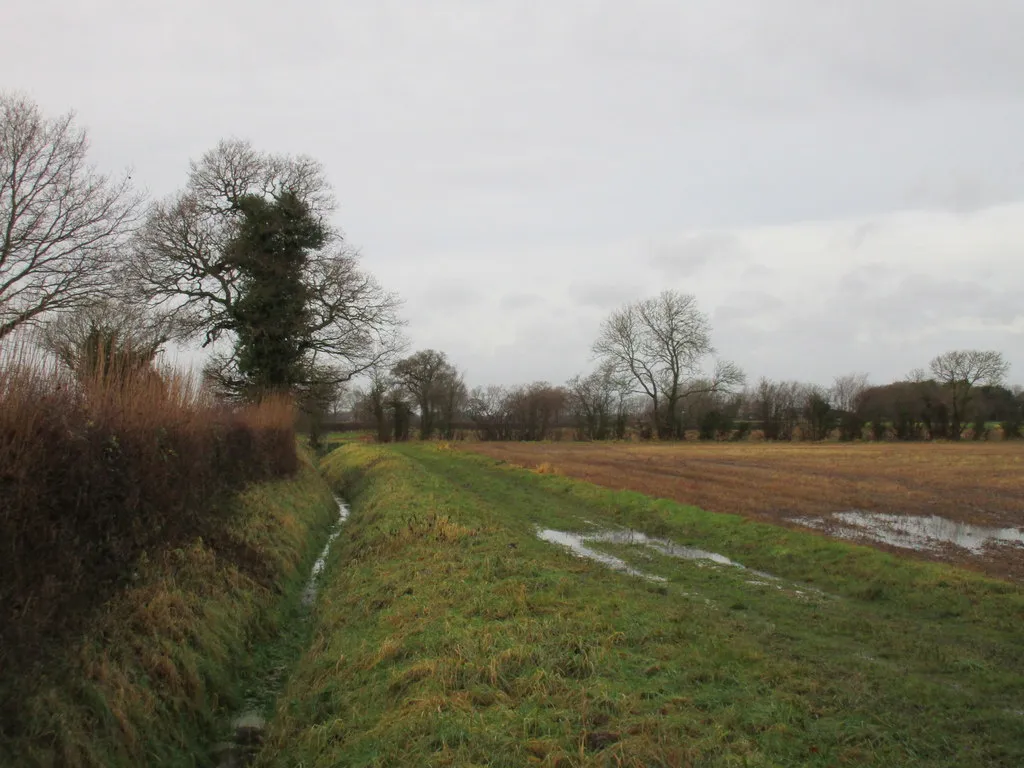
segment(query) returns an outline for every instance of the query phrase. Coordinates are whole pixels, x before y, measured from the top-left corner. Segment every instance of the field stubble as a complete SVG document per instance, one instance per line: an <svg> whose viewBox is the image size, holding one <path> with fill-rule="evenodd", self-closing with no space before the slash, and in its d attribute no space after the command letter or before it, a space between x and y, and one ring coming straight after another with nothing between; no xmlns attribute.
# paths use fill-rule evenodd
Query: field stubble
<svg viewBox="0 0 1024 768"><path fill-rule="evenodd" d="M466 444L466 449L517 465L565 475L619 490L632 490L718 512L735 513L789 527L799 527L798 518L819 520L822 533L850 531L833 515L853 510L919 517L936 516L960 523L1002 528L1024 527L1024 444L1001 442L980 444L748 444L488 443ZM997 576L1024 580L1024 558L1020 545L995 543L976 553L949 543L913 549L894 546L864 534L864 542L905 555L960 564Z"/></svg>

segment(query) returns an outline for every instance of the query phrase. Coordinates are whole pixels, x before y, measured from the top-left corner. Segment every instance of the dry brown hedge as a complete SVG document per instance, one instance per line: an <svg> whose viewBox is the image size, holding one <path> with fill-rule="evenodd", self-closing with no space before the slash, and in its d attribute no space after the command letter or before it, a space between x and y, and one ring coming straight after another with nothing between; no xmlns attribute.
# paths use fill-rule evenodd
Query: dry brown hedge
<svg viewBox="0 0 1024 768"><path fill-rule="evenodd" d="M198 536L215 543L224 529L224 496L250 482L288 474L297 468L292 408L280 399L248 407L230 407L211 398L188 376L173 373L101 371L82 382L25 346L0 353L0 678L43 659L46 645L56 645L119 586L132 578L132 570L140 555L170 548Z"/></svg>

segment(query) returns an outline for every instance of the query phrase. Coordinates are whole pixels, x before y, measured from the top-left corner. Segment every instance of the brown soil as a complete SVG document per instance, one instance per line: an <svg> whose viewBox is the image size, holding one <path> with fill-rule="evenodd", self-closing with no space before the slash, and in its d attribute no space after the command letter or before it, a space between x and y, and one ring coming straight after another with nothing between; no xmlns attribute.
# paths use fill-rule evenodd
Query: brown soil
<svg viewBox="0 0 1024 768"><path fill-rule="evenodd" d="M831 513L853 509L911 515L936 515L953 520L995 527L1024 527L1024 446L1023 442L886 444L755 444L489 443L467 443L464 448L532 469L547 463L548 470L616 489L628 489L714 511L736 513L794 528L793 517L828 517ZM919 558L956 562L992 575L1024 580L1024 548L1011 545L988 547L982 556L951 546L920 552L869 542L880 548Z"/></svg>

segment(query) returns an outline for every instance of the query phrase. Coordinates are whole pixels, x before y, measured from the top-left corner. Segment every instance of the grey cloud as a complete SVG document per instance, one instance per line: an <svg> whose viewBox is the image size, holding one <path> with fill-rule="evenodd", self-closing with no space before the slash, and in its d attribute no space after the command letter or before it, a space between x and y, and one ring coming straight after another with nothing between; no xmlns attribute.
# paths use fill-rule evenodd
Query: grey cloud
<svg viewBox="0 0 1024 768"><path fill-rule="evenodd" d="M764 29L754 36L768 46L787 45L786 60L821 65L820 77L854 90L883 96L901 102L966 94L970 97L1019 95L1024 84L1024 53L1014 40L1024 26L1024 6L996 0L965 2L958 0L905 0L898 2L871 0L837 5L805 0L784 3L782 13L777 3L763 6Z"/></svg>
<svg viewBox="0 0 1024 768"><path fill-rule="evenodd" d="M429 285L426 289L416 294L412 300L417 305L432 309L443 309L453 307L470 307L478 304L483 300L484 286L475 286L471 284L457 281L442 280Z"/></svg>
<svg viewBox="0 0 1024 768"><path fill-rule="evenodd" d="M877 263L863 265L844 274L836 283L834 297L839 306L854 306L867 323L883 328L897 324L929 322L960 316L987 318L995 322L1012 322L1016 317L1024 315L1024 310L1018 297L1020 287L1015 280L1009 285L983 285L974 280L975 275L968 270L955 276L947 276L948 267L936 267L936 273L909 271L896 265Z"/></svg>
<svg viewBox="0 0 1024 768"><path fill-rule="evenodd" d="M740 260L745 256L741 240L734 234L723 232L703 232L691 234L680 240L656 245L649 263L669 277L684 277L691 276L709 266Z"/></svg>
<svg viewBox="0 0 1024 768"><path fill-rule="evenodd" d="M499 302L499 309L506 311L512 311L534 307L544 304L546 300L542 297L536 294L522 293L513 293L504 295Z"/></svg>
<svg viewBox="0 0 1024 768"><path fill-rule="evenodd" d="M495 347L489 354L470 354L465 356L465 365L473 382L484 384L516 384L542 380L559 385L575 374L591 370L595 365L588 351L596 333L596 325L579 318L554 326L543 317L521 323L513 340Z"/></svg>
<svg viewBox="0 0 1024 768"><path fill-rule="evenodd" d="M849 245L855 249L859 248L864 245L868 239L879 231L879 225L875 222L868 221L860 223L854 226L852 232L849 236L848 241Z"/></svg>
<svg viewBox="0 0 1024 768"><path fill-rule="evenodd" d="M718 322L751 321L762 317L767 313L771 313L785 308L786 304L782 299L770 293L762 291L741 291L729 295L724 302L716 307L712 314L713 323L717 326Z"/></svg>
<svg viewBox="0 0 1024 768"><path fill-rule="evenodd" d="M776 272L766 265L757 263L751 263L746 265L739 279L740 284L763 284L768 280L775 276Z"/></svg>
<svg viewBox="0 0 1024 768"><path fill-rule="evenodd" d="M913 274L905 277L887 293L872 299L864 308L868 317L873 319L876 325L942 323L964 317L970 317L994 324L1007 324L1024 315L1024 310L1018 289L985 286L971 280L969 274L964 274L964 280L943 279L927 274Z"/></svg>
<svg viewBox="0 0 1024 768"><path fill-rule="evenodd" d="M906 280L906 271L893 264L878 261L861 264L839 277L836 288L836 297L846 297L850 299L858 299L890 290L895 283Z"/></svg>
<svg viewBox="0 0 1024 768"><path fill-rule="evenodd" d="M947 210L959 213L970 213L1016 198L1024 186L1024 164L1008 164L998 171L985 175L964 171L925 174L914 182L909 188L905 198L908 206L936 210Z"/></svg>
<svg viewBox="0 0 1024 768"><path fill-rule="evenodd" d="M267 0L182 1L172 6L109 0L88 4L36 0L9 4L0 31L0 65L50 113L76 108L104 171L134 166L137 181L163 196L184 184L189 162L227 135L247 136L259 149L310 154L324 162L341 204L338 219L380 282L405 293L411 334L423 327L431 345L474 351L472 376L479 381L560 376L560 367L585 367L594 324L609 310L694 275L693 291L721 326L723 354L803 379L840 368L857 335L875 339L860 367L879 371L902 352L881 353L889 326L940 335L949 316L1012 318L1024 268L1004 255L1022 241L1019 231L1002 221L965 233L943 220L965 249L931 273L920 265L924 234L891 226L890 216L906 207L962 212L979 221L984 207L1024 199L1024 3L1007 0L732 0L538 3L520 0L499 3L311 0L296 15ZM542 324L499 353L478 351L495 347L535 314ZM841 257L870 263L840 276L814 267ZM745 313L749 304L781 330L762 337ZM527 304L537 273L547 291L568 301ZM661 243L651 252L610 252L621 243ZM821 244L815 221L837 222ZM754 248L751 231L772 243ZM276 56L252 56L271 43ZM659 233L696 232L673 240Z"/></svg>
<svg viewBox="0 0 1024 768"><path fill-rule="evenodd" d="M627 302L635 300L645 294L643 287L633 284L625 284L614 282L589 282L571 286L570 291L571 296L582 306L605 310L611 310Z"/></svg>
<svg viewBox="0 0 1024 768"><path fill-rule="evenodd" d="M803 378L825 384L843 370L871 370L886 380L927 362L935 354L958 346L996 348L1011 354L1024 340L1024 334L1004 328L1023 316L1019 283L1001 287L983 285L970 280L958 281L881 265L871 265L850 272L824 291L817 302L790 306L758 294L738 294L716 309L713 317L717 344L726 355L741 349L740 360L751 371L777 378L793 378L797 369ZM964 332L959 326L969 318L991 327L988 332Z"/></svg>

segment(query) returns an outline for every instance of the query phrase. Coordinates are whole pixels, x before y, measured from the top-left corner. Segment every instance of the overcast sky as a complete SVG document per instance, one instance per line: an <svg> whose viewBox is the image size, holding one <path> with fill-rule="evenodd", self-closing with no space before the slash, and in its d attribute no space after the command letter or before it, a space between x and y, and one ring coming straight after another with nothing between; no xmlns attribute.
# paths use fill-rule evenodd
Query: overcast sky
<svg viewBox="0 0 1024 768"><path fill-rule="evenodd" d="M716 346L751 374L829 383L834 375L859 369L886 383L951 347L995 348L1007 354L1013 381L1024 382L1024 8L1022 0L663 0L605 1L357 0L312 2L179 0L173 3L35 0L5 5L0 33L3 87L23 90L54 115L73 108L91 134L96 162L111 170L132 166L134 178L159 197L184 185L188 163L226 136L249 138L259 150L310 154L324 162L340 203L337 222L362 252L365 266L404 298L412 345L445 350L473 384L560 381L593 365L588 351L603 316L623 302L671 288L693 293L712 320Z"/></svg>

